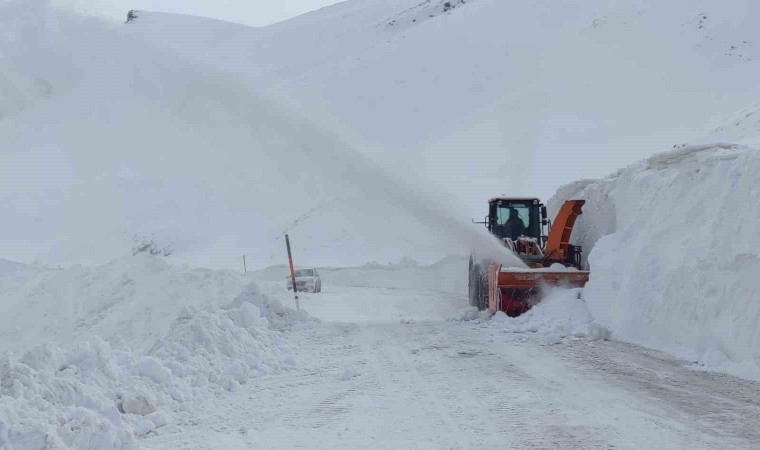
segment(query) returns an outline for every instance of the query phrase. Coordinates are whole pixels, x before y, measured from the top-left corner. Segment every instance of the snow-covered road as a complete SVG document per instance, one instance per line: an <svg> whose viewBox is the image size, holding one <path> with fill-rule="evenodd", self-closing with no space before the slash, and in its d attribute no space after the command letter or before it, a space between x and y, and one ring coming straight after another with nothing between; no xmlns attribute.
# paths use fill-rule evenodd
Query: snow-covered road
<svg viewBox="0 0 760 450"><path fill-rule="evenodd" d="M464 448L760 448L760 384L726 376L694 370L688 363L671 359L663 354L618 342L567 339L558 345L546 346L528 336L509 334L487 324L444 320L466 304L466 299L433 291L327 286L323 295L304 295L302 306L324 322L285 333L295 363L291 370L253 380L236 392L219 398L203 423L177 421L142 441L147 448L429 448L433 449Z"/></svg>

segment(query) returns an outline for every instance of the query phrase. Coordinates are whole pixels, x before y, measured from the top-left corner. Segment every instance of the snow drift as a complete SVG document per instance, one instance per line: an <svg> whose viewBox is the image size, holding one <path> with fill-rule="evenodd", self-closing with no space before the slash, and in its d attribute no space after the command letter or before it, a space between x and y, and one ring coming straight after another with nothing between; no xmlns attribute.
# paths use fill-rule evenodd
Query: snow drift
<svg viewBox="0 0 760 450"><path fill-rule="evenodd" d="M582 182L561 189L550 204L555 208L566 198L582 198L588 201L573 238L590 253L591 279L583 295L593 318L611 329L615 337L675 352L710 367L745 375L760 375L760 261L758 228L760 224L760 150L732 145L710 145L680 148L660 154L626 168L603 180Z"/></svg>
<svg viewBox="0 0 760 450"><path fill-rule="evenodd" d="M13 318L13 325L2 325L4 353L0 354L0 448L27 449L50 448L128 449L138 447L136 439L179 418L200 417L214 398L225 391L234 390L251 379L292 366L278 330L309 319L264 296L243 275L171 266L155 258L140 257L120 260L96 269L76 268L52 271L19 265L13 270L0 271L3 300L0 310L4 321ZM6 302L6 295L18 301ZM16 287L6 290L10 282Z"/></svg>
<svg viewBox="0 0 760 450"><path fill-rule="evenodd" d="M551 345L559 343L566 338L587 338L593 340L607 340L611 338L611 333L607 328L594 321L590 314L582 297L582 289L547 288L541 302L519 317L512 318L500 311L493 315L487 311L479 311L474 307L462 309L452 320L467 322L472 321L485 322L490 326L518 338L529 337L537 340L545 345Z"/></svg>
<svg viewBox="0 0 760 450"><path fill-rule="evenodd" d="M97 335L114 347L146 351L158 337L164 335L183 307L201 308L219 305L235 297L250 284L251 280L236 272L189 268L170 264L158 257L139 255L120 258L102 266L93 268L77 266L64 270L53 269L39 266L18 266L13 272L0 270L0 290L2 297L0 304L0 351L10 349L22 351L39 342L54 341L63 345L73 344L92 335Z"/></svg>

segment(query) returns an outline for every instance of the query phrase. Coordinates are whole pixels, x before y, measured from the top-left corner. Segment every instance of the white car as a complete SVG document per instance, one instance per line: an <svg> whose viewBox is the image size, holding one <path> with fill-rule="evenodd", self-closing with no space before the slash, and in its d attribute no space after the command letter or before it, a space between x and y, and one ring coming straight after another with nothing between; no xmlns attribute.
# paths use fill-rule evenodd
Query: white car
<svg viewBox="0 0 760 450"><path fill-rule="evenodd" d="M296 284L298 292L321 292L321 279L316 269L300 269L295 271ZM287 276L287 289L292 290L293 288L291 276Z"/></svg>

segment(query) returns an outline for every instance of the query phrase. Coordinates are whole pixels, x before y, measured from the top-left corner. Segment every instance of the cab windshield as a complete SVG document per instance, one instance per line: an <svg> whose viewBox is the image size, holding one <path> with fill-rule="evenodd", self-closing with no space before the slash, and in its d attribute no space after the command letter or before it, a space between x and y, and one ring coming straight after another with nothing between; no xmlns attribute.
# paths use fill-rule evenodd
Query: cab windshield
<svg viewBox="0 0 760 450"><path fill-rule="evenodd" d="M528 237L536 239L540 238L541 231L539 221L539 205L529 201L521 202L500 201L492 203L491 218L491 228L493 233L502 238L508 238L514 240L521 237Z"/></svg>
<svg viewBox="0 0 760 450"><path fill-rule="evenodd" d="M298 277L309 277L313 276L313 269L304 269L300 270L296 270L295 272L295 276Z"/></svg>

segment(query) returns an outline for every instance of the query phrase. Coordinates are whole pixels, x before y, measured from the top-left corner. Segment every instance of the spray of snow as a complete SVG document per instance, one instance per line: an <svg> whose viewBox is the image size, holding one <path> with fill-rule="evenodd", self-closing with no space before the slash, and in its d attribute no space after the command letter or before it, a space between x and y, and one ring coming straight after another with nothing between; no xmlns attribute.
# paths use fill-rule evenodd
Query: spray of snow
<svg viewBox="0 0 760 450"><path fill-rule="evenodd" d="M492 319L492 326L500 327L506 332L520 334L528 334L536 336L543 342L547 344L555 344L567 337L588 337L594 340L610 338L610 333L603 327L598 324L594 323L581 296L582 289L546 288L542 302L518 318L510 318L499 311Z"/></svg>
<svg viewBox="0 0 760 450"><path fill-rule="evenodd" d="M241 253L249 253L250 265L262 264L271 254L282 260L281 232L307 211L332 201L334 206L311 242L295 240L297 245L320 246L326 260L331 253L364 255L363 262L372 259L367 242L415 254L415 240L444 254L478 251L511 265L520 263L483 230L463 220L445 196L423 192L413 181L403 181L365 157L356 145L282 101L255 91L247 79L189 60L129 34L127 30L61 13L40 2L10 1L0 5L2 63L27 80L43 80L50 88L47 97L28 95L0 121L0 144L4 160L0 168L3 206L18 213L10 215L0 242L14 260L100 264L118 255L144 249L169 255L178 261L208 267L238 267ZM347 230L351 246L333 249L324 244ZM45 123L45 133L35 132Z"/></svg>
<svg viewBox="0 0 760 450"><path fill-rule="evenodd" d="M572 337L578 338L583 337L593 340L607 340L611 339L611 333L607 328L593 320L587 309L581 294L583 289L568 289L547 287L544 291L542 301L524 314L516 318L511 318L499 311L492 315L486 311L480 311L473 307L463 309L455 316L451 320L466 322L471 321L486 323L490 326L520 338L529 337L547 345L557 344L565 338Z"/></svg>

